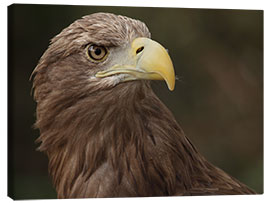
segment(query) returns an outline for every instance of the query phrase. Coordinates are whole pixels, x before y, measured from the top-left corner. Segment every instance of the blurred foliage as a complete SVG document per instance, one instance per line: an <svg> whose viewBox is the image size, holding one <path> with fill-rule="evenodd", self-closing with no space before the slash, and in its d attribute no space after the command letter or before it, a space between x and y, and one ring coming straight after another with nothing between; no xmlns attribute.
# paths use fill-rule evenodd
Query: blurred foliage
<svg viewBox="0 0 270 203"><path fill-rule="evenodd" d="M152 38L164 45L169 51L173 61L178 79L174 92L169 92L164 82L153 82L153 88L157 94L172 111L184 130L205 157L210 161L254 189L259 193L263 193L263 11L245 10L166 8L107 7L51 5L33 5L15 4L8 7L8 124L9 156L8 173L9 183L8 187L10 196L15 199L30 199L57 198L47 172L47 156L35 150L38 146L35 142L39 132L32 128L35 118L35 104L30 94L31 90L31 84L29 78L39 59L48 46L50 39L75 20L85 15L97 12L110 12L127 16L144 21L152 34Z"/></svg>

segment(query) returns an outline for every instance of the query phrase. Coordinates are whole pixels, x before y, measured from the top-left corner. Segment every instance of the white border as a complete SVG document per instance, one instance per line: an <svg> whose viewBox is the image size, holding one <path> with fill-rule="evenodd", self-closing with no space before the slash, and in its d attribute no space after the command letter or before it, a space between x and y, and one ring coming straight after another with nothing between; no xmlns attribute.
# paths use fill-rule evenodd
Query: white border
<svg viewBox="0 0 270 203"><path fill-rule="evenodd" d="M250 0L225 0L221 1L211 0L138 0L131 1L119 0L94 0L47 0L31 1L27 0L23 1L10 1L6 0L1 2L0 18L1 20L1 41L2 39L1 48L1 69L0 67L1 75L0 85L1 91L1 118L0 122L1 136L1 145L0 149L1 159L1 174L0 178L1 182L0 187L1 194L0 199L1 202L11 202L12 200L6 196L7 192L7 135L7 57L7 6L13 3L44 4L87 5L105 5L124 6L147 7L171 7L194 8L211 8L234 9L241 9L264 10L264 42L265 47L264 52L264 68L264 99L265 103L264 107L265 119L264 125L265 129L264 134L264 152L264 182L265 180L264 189L264 195L248 196L228 196L184 197L154 198L134 198L96 199L66 200L60 200L65 202L82 201L95 201L93 202L102 201L119 202L156 201L161 202L165 201L180 202L205 202L209 203L218 201L219 203L226 202L253 202L257 201L262 202L269 202L269 183L268 185L269 178L269 157L268 159L269 151L267 147L269 144L269 130L267 117L269 114L269 108L267 107L269 103L269 95L268 91L269 83L267 79L270 67L269 61L266 56L270 56L268 51L270 34L269 29L269 7L267 4L267 0L256 0L258 1ZM43 202L54 202L57 200L40 200Z"/></svg>

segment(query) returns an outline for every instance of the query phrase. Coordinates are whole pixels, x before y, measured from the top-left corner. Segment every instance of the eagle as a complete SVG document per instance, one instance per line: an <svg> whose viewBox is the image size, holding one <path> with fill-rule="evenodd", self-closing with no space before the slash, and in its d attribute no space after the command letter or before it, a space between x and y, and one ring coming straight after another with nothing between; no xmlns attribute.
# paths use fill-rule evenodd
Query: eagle
<svg viewBox="0 0 270 203"><path fill-rule="evenodd" d="M109 13L95 13L78 19L53 38L49 46L40 59L31 76L33 81L33 97L37 104L35 128L39 129L40 135L37 140L40 144L38 150L45 153L48 157L48 170L57 193L57 198L127 197L166 196L256 194L253 190L209 162L201 155L185 134L170 111L155 94L151 87L150 80L164 80L169 90L173 90L175 85L175 76L173 64L167 50L159 43L151 39L151 35L147 27L143 22L123 16Z"/></svg>

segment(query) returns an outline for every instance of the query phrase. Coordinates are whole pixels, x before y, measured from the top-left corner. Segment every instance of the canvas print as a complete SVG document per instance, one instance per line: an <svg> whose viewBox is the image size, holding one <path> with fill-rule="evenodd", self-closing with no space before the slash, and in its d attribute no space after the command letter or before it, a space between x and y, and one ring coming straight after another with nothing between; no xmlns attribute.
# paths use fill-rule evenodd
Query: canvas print
<svg viewBox="0 0 270 203"><path fill-rule="evenodd" d="M117 7L15 4L8 7L8 189L8 195L14 199L90 198L123 197L229 195L254 195L263 193L263 10L251 10Z"/></svg>

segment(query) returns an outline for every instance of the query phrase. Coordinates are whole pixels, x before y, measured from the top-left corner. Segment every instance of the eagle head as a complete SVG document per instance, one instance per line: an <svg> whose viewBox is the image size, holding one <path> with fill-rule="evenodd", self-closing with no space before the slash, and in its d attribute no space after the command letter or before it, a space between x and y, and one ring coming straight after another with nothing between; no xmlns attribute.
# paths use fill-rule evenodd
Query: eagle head
<svg viewBox="0 0 270 203"><path fill-rule="evenodd" d="M54 92L65 93L73 90L78 93L88 94L103 89L112 88L121 83L140 80L140 83L145 83L145 80L165 80L169 89L173 91L175 84L175 78L173 64L165 48L158 43L150 39L150 32L143 22L126 17L107 13L97 13L83 17L76 21L66 28L59 34L53 38L49 47L41 58L39 63L33 73L35 75L34 84L36 100L41 100L45 97L52 91Z"/></svg>

